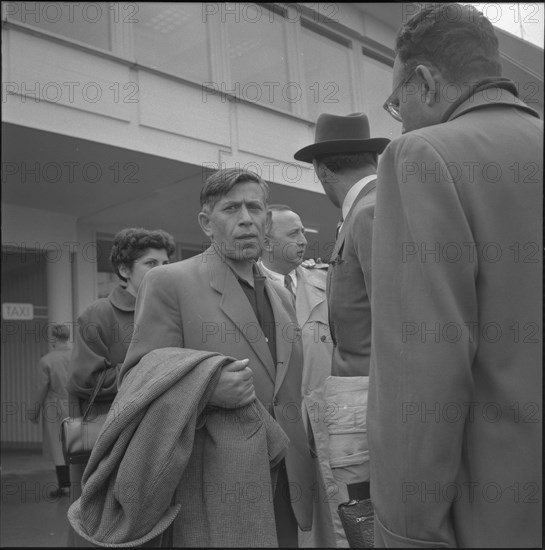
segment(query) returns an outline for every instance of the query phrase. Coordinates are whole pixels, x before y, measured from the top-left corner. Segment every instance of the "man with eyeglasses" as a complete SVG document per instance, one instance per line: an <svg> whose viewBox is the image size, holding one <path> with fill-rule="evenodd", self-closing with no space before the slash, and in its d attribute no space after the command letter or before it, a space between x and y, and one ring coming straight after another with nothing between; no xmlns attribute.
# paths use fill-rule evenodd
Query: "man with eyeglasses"
<svg viewBox="0 0 545 550"><path fill-rule="evenodd" d="M368 426L376 547L541 547L542 381L542 191L543 125L536 112L519 99L515 83L502 77L497 37L490 22L472 6L448 3L428 5L401 27L397 37L392 93L383 106L403 124L403 135L388 146L379 163L373 242L371 311L373 327L368 414Z"/></svg>

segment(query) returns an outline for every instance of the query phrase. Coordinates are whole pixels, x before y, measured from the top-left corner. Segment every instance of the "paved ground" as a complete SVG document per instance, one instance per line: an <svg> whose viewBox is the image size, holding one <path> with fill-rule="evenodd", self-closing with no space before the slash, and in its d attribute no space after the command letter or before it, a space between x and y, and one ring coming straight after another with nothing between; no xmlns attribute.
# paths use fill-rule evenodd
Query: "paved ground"
<svg viewBox="0 0 545 550"><path fill-rule="evenodd" d="M69 496L52 497L48 494L56 488L56 477L54 465L42 457L40 451L2 449L0 456L1 468L0 547L67 547L68 525L66 515L69 504Z"/></svg>

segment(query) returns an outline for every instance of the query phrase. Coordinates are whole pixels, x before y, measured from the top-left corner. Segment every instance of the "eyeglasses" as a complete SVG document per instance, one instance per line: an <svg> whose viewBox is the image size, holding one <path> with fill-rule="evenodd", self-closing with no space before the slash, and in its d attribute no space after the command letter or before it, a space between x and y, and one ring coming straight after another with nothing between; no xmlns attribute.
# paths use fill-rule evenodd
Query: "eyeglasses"
<svg viewBox="0 0 545 550"><path fill-rule="evenodd" d="M402 122L402 118L400 114L399 107L399 99L395 104L392 98L396 97L398 92L413 76L416 70L416 66L409 74L406 79L401 82L394 90L387 99L383 105L383 107L396 121Z"/></svg>

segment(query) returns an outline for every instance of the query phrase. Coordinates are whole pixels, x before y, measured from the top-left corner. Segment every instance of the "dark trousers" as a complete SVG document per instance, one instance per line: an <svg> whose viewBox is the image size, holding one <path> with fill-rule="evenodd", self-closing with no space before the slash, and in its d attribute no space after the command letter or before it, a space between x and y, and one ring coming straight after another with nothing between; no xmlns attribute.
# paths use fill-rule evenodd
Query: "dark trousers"
<svg viewBox="0 0 545 550"><path fill-rule="evenodd" d="M278 542L280 548L298 548L298 526L293 511L290 497L288 480L286 468L284 459L277 467L276 476L276 487L273 501Z"/></svg>
<svg viewBox="0 0 545 550"><path fill-rule="evenodd" d="M60 488L69 488L70 486L69 465L56 465L56 471L58 486Z"/></svg>

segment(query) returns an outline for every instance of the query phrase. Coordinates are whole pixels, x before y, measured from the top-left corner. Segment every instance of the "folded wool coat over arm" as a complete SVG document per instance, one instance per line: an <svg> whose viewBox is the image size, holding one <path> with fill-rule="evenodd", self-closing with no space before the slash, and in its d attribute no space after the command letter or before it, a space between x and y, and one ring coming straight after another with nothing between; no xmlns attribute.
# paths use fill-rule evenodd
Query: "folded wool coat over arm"
<svg viewBox="0 0 545 550"><path fill-rule="evenodd" d="M289 443L288 437L259 401L238 409L223 409L207 406L208 399L218 380L221 366L234 359L215 353L178 348L164 348L148 353L124 378L83 476L83 494L70 508L67 516L75 530L88 541L100 546L132 547L147 543L159 535L174 521L174 546L277 546L273 505L270 469L282 459Z"/></svg>

